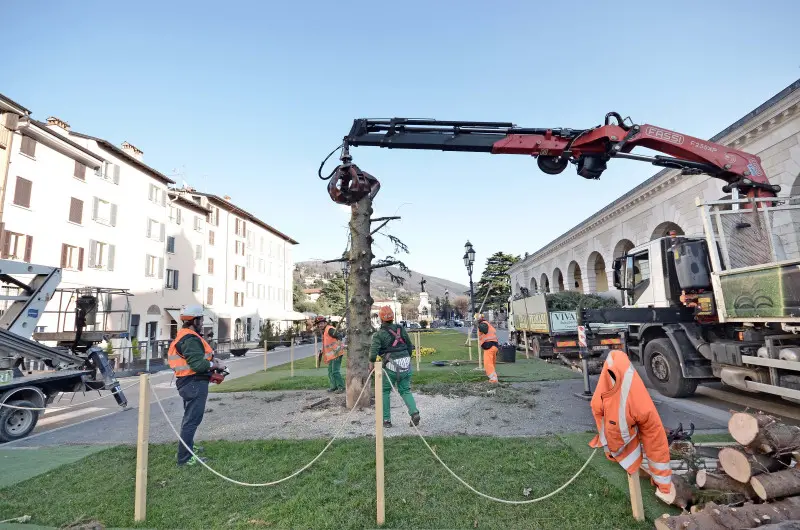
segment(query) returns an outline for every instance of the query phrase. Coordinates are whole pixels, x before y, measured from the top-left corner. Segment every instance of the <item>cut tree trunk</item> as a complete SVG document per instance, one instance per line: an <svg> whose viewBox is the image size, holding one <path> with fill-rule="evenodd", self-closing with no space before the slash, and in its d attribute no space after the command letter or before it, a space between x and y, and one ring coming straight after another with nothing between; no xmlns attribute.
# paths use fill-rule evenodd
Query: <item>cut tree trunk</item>
<svg viewBox="0 0 800 530"><path fill-rule="evenodd" d="M796 468L791 468L773 473L760 475L752 478L750 482L755 493L763 500L769 500L800 494L800 469Z"/></svg>
<svg viewBox="0 0 800 530"><path fill-rule="evenodd" d="M373 300L370 294L372 253L371 249L372 239L370 235L370 217L372 213L372 200L368 195L352 206L350 225L351 242L349 260L351 274L348 279L351 296L349 302L349 312L348 349L346 379L346 404L349 409L356 405L360 408L371 406L372 389L366 389L360 402L356 403L369 374L369 350L373 331L370 312Z"/></svg>
<svg viewBox="0 0 800 530"><path fill-rule="evenodd" d="M729 421L729 430L733 438L739 443L757 452L765 454L787 454L796 451L800 446L800 427L788 425L780 422L773 417L762 413L752 414L742 412L733 414Z"/></svg>
<svg viewBox="0 0 800 530"><path fill-rule="evenodd" d="M753 476L768 472L772 472L782 470L787 468L791 460L773 458L769 456L758 454L749 454L733 448L723 448L719 453L719 462L720 466L725 473L732 478L742 483L748 483Z"/></svg>
<svg viewBox="0 0 800 530"><path fill-rule="evenodd" d="M749 504L739 507L727 507L710 502L700 511L693 514L663 517L655 520L655 530L730 530L746 528L754 528L764 525L800 519L800 498L794 497L769 504Z"/></svg>
<svg viewBox="0 0 800 530"><path fill-rule="evenodd" d="M699 470L696 476L696 484L701 489L703 498L710 494L717 497L726 497L720 500L726 504L733 504L738 503L755 498L755 493L750 485L741 483L725 475L712 473L705 470Z"/></svg>
<svg viewBox="0 0 800 530"><path fill-rule="evenodd" d="M681 476L673 475L672 479L673 487L669 493L665 494L656 489L656 496L664 502L668 504L677 506L684 509L693 504L695 499L695 490L685 478Z"/></svg>

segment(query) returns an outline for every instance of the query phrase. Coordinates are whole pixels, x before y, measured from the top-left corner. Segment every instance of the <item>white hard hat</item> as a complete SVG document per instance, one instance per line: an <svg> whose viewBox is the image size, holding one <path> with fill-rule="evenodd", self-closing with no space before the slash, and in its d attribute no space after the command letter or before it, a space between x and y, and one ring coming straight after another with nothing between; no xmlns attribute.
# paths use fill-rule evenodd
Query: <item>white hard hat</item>
<svg viewBox="0 0 800 530"><path fill-rule="evenodd" d="M198 304L191 304L183 307L180 314L181 320L192 320L195 318L199 318L204 316L204 311L202 306Z"/></svg>

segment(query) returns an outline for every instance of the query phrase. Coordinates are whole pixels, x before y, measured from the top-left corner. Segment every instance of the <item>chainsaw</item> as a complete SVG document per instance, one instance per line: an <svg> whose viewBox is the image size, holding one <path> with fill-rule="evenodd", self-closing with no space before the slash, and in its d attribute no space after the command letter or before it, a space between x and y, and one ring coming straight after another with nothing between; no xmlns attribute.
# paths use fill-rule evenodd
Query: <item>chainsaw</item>
<svg viewBox="0 0 800 530"><path fill-rule="evenodd" d="M224 380L227 375L229 375L227 368L223 369L211 369L211 375L209 381L211 383L217 384L221 384Z"/></svg>

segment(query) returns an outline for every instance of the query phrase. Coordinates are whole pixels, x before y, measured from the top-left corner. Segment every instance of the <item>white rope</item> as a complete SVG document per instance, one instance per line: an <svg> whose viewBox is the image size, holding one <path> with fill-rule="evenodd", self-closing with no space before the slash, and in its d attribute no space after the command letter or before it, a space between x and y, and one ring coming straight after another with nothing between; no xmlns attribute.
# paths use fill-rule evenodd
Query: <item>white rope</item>
<svg viewBox="0 0 800 530"><path fill-rule="evenodd" d="M121 392L139 384L138 381L126 387L122 387L118 390L111 391L110 393L91 400L85 401L71 405L64 406L58 410L62 410L81 406L107 398L114 394ZM20 410L32 410L43 411L47 409L44 407L23 407L14 405L10 405L6 403L0 403L0 407L5 407Z"/></svg>
<svg viewBox="0 0 800 530"><path fill-rule="evenodd" d="M199 458L180 436L175 427L167 415L158 396L152 386L150 385L152 391L156 398L156 402L161 410L167 422L178 439L185 448L207 469L219 477L231 483L242 486L249 487L263 487L276 485L295 477L313 465L329 448L342 432L347 424L350 416L357 406L363 396L364 392L369 386L369 382L374 372L374 368L369 374L360 393L353 406L346 416L342 425L333 437L318 455L306 465L290 475L281 479L265 483L251 483L241 482L221 474L212 468Z"/></svg>
<svg viewBox="0 0 800 530"><path fill-rule="evenodd" d="M412 423L410 423L423 442L433 455L439 462L449 473L466 487L474 493L489 500L506 504L519 505L530 504L542 501L549 498L563 490L576 479L585 470L597 451L597 448L594 449L582 467L565 483L561 487L546 495L533 499L521 501L506 500L488 495L479 491L465 481L460 477L440 458L420 432L417 426ZM383 371L389 382L393 390L399 394L391 379L384 368Z"/></svg>

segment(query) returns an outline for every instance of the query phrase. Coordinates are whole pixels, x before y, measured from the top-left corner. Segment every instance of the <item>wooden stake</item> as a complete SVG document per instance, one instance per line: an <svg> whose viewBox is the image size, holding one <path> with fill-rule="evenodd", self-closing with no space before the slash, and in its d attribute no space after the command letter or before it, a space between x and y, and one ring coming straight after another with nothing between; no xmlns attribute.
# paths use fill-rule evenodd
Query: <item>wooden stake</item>
<svg viewBox="0 0 800 530"><path fill-rule="evenodd" d="M267 348L268 344L266 339L265 338L264 345L264 371L268 370L267 369Z"/></svg>
<svg viewBox="0 0 800 530"><path fill-rule="evenodd" d="M147 484L149 437L150 417L150 395L149 374L141 374L140 379L139 414L138 421L137 454L135 486L135 522L144 521L146 517L146 506Z"/></svg>
<svg viewBox="0 0 800 530"><path fill-rule="evenodd" d="M290 377L294 377L294 340L292 339L290 346Z"/></svg>
<svg viewBox="0 0 800 530"><path fill-rule="evenodd" d="M417 331L416 336L416 365L417 373L419 373L420 369L421 346L421 333Z"/></svg>
<svg viewBox="0 0 800 530"><path fill-rule="evenodd" d="M525 349L525 353L526 359L529 359L529 350L527 336L527 331L523 329L523 337Z"/></svg>
<svg viewBox="0 0 800 530"><path fill-rule="evenodd" d="M385 484L384 473L384 459L383 416L382 381L383 374L381 361L375 363L376 368L374 373L375 379L375 411L376 467L376 487L377 497L376 501L377 513L377 523L379 526L384 524L385 520L385 507L384 488Z"/></svg>
<svg viewBox="0 0 800 530"><path fill-rule="evenodd" d="M628 482L633 516L636 521L643 521L645 517L644 512L643 503L639 473L637 472L632 474L628 474Z"/></svg>
<svg viewBox="0 0 800 530"><path fill-rule="evenodd" d="M471 339L468 344L469 360L472 361L472 356ZM471 334L471 329L470 332Z"/></svg>

